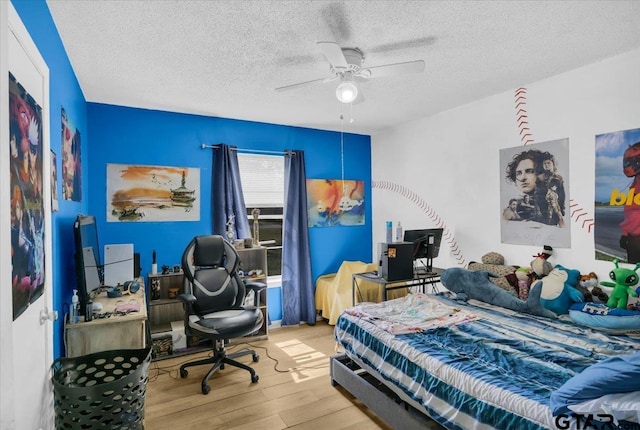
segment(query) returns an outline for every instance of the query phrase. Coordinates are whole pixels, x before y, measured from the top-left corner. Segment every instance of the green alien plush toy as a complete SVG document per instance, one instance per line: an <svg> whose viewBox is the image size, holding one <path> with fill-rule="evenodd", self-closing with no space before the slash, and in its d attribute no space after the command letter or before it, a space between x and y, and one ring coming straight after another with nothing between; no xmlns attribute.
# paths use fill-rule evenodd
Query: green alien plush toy
<svg viewBox="0 0 640 430"><path fill-rule="evenodd" d="M640 267L640 263L636 264L634 269L619 267L619 260L614 258L615 269L611 270L609 274L610 279L615 282L600 281L600 284L609 287L613 287L613 290L607 302L607 307L612 308L627 309L628 295L635 297L639 297L633 287L638 284L640 278L636 272Z"/></svg>

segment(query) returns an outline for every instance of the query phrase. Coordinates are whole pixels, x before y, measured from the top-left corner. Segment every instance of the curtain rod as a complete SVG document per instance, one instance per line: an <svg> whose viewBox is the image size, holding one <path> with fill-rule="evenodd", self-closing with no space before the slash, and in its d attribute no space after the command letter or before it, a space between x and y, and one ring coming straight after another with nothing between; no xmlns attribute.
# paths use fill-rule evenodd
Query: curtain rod
<svg viewBox="0 0 640 430"><path fill-rule="evenodd" d="M240 153L266 154L273 155L296 155L291 151L270 151L266 150L244 149L240 149L235 147L231 147L231 150L234 150ZM207 145L203 143L201 146L202 149L210 148L211 149L216 149L220 148L220 144L212 145Z"/></svg>

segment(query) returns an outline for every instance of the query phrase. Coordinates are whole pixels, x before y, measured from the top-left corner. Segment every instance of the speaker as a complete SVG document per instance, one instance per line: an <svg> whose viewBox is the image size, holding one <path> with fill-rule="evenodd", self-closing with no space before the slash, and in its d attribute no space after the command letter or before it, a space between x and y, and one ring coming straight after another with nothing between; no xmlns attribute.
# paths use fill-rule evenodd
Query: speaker
<svg viewBox="0 0 640 430"><path fill-rule="evenodd" d="M413 243L409 242L400 242L396 243L381 243L382 277L388 281L393 281L408 280L413 278Z"/></svg>
<svg viewBox="0 0 640 430"><path fill-rule="evenodd" d="M134 274L134 279L137 279L141 274L140 257L140 253L134 253L134 271L133 276Z"/></svg>

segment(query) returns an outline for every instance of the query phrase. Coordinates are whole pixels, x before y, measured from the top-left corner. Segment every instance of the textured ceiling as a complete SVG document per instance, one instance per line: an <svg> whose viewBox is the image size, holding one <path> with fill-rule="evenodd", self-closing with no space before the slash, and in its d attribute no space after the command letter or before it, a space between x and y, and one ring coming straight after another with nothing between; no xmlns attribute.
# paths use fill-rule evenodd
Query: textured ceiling
<svg viewBox="0 0 640 430"><path fill-rule="evenodd" d="M130 0L46 0L87 101L332 130L339 130L372 135L386 128L477 100L640 47L640 1L256 1ZM423 59L426 64L424 73L371 79L359 85L366 101L352 106L339 103L335 96L336 82L321 83L278 93L274 88L330 76L329 65L317 45L317 41L333 41L344 47L358 47L365 53L365 67ZM344 113L346 120L341 126L340 114Z"/></svg>

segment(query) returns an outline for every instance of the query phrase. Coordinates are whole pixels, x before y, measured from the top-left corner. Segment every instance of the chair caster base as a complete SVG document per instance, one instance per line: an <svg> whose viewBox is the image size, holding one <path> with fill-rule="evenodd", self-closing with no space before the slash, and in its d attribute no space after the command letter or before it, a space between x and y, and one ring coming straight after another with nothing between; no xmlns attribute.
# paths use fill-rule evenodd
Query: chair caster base
<svg viewBox="0 0 640 430"><path fill-rule="evenodd" d="M258 362L260 358L258 354L253 354L252 357L253 362Z"/></svg>
<svg viewBox="0 0 640 430"><path fill-rule="evenodd" d="M201 386L202 392L205 396L206 395L209 393L211 389L209 385L207 384L202 384L202 388Z"/></svg>
<svg viewBox="0 0 640 430"><path fill-rule="evenodd" d="M183 379L187 377L188 375L188 371L185 369L180 369L179 373L181 378Z"/></svg>
<svg viewBox="0 0 640 430"><path fill-rule="evenodd" d="M256 374L251 376L251 382L253 383L257 383L259 379L259 376Z"/></svg>

